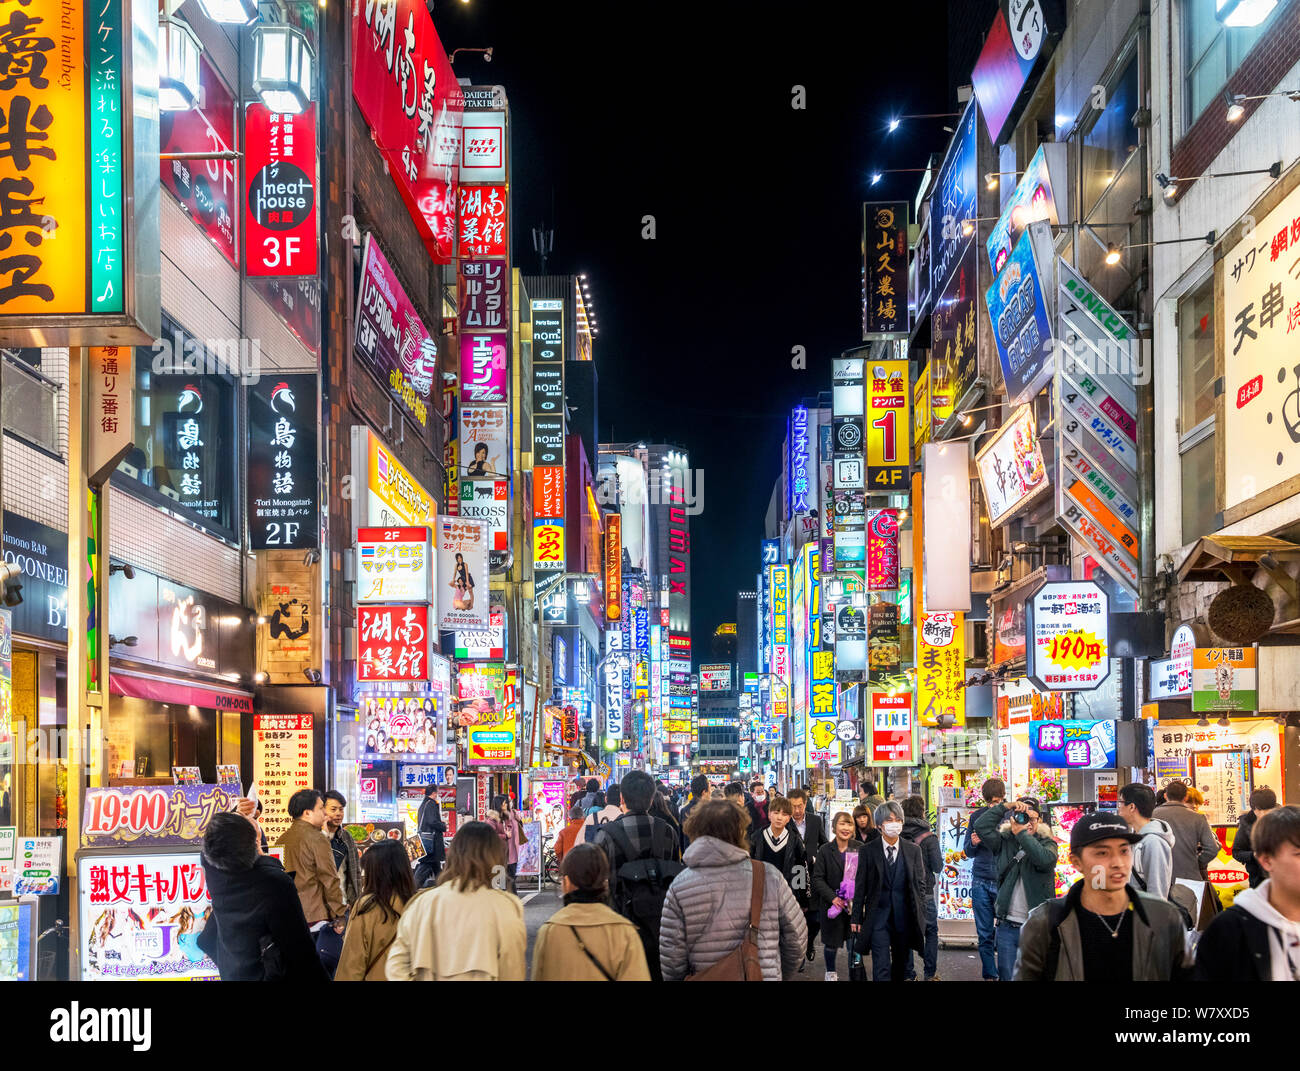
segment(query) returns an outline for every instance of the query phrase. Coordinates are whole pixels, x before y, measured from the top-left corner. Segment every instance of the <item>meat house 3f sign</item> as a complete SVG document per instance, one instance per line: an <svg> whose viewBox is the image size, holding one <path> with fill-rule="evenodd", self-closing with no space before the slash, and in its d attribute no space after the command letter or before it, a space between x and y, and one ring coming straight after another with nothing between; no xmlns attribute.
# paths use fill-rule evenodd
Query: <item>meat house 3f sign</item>
<svg viewBox="0 0 1300 1071"><path fill-rule="evenodd" d="M0 345L98 345L146 343L159 333L158 110L134 107L133 68L156 71L157 11L141 0L134 11L131 0L5 0L0 6L3 35L3 76L0 80L0 115L4 128L0 167L3 211L0 215ZM126 175L131 175L133 198L126 197ZM136 218L135 205L148 206Z"/></svg>

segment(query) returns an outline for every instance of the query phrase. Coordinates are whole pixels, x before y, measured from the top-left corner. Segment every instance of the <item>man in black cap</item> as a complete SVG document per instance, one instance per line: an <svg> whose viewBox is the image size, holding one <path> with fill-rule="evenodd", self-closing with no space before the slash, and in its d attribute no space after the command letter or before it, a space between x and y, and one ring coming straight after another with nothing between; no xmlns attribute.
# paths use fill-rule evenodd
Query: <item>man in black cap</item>
<svg viewBox="0 0 1300 1071"><path fill-rule="evenodd" d="M1064 896L1035 907L1022 929L1014 980L1096 981L1107 982L1184 980L1189 975L1182 915L1172 903L1129 886L1133 863L1133 845L1139 838L1117 814L1099 813L1082 817L1070 833L1070 861L1083 875Z"/></svg>

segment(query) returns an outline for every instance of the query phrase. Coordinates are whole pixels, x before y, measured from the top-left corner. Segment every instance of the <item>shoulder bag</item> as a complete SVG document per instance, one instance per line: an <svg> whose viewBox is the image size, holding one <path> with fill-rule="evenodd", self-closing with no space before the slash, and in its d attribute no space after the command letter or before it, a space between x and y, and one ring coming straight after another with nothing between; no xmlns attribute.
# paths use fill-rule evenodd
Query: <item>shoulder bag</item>
<svg viewBox="0 0 1300 1071"><path fill-rule="evenodd" d="M585 945L580 936L576 927L570 926L570 929L579 948L587 957L590 961L604 977L608 981L616 981L615 976L610 973L590 951Z"/></svg>
<svg viewBox="0 0 1300 1071"><path fill-rule="evenodd" d="M747 929L741 944L721 959L703 971L687 976L686 981L763 981L758 945L758 937L765 883L764 863L750 859L753 876L749 919Z"/></svg>

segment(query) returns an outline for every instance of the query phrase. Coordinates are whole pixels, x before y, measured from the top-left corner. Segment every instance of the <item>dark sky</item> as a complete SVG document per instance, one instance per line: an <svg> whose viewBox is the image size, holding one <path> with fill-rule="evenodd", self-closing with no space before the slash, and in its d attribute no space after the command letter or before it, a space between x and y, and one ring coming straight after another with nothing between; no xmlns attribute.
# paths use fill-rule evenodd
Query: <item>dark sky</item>
<svg viewBox="0 0 1300 1071"><path fill-rule="evenodd" d="M447 48L492 46L493 61L463 54L456 62L457 75L505 87L511 104L514 261L527 273L539 271L530 229L544 222L556 229L549 272L588 272L599 329L596 345L601 441L664 441L681 445L704 474L704 513L691 521L694 649L705 655L714 626L735 619L736 591L753 588L766 505L779 468L788 410L803 397L830 387L830 359L860 341L860 202L912 196L918 175L891 175L869 188L871 169L919 166L948 139L937 121L911 121L886 138L889 114L949 111L945 2L743 3L703 0L677 4L435 0L433 20ZM806 347L807 370L791 369L791 348ZM644 215L655 216L657 239L641 239ZM806 89L806 108L791 108L795 85Z"/></svg>

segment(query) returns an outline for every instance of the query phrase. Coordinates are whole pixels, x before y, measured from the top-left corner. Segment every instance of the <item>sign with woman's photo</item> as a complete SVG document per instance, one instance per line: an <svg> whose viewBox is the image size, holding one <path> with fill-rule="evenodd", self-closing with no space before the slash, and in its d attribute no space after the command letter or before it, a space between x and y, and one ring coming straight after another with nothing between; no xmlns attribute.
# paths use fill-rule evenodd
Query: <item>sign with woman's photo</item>
<svg viewBox="0 0 1300 1071"><path fill-rule="evenodd" d="M486 581L488 573L488 526L481 521L459 518L442 518L438 530L438 613L441 630L448 631L471 628L486 629L489 625L489 602Z"/></svg>

